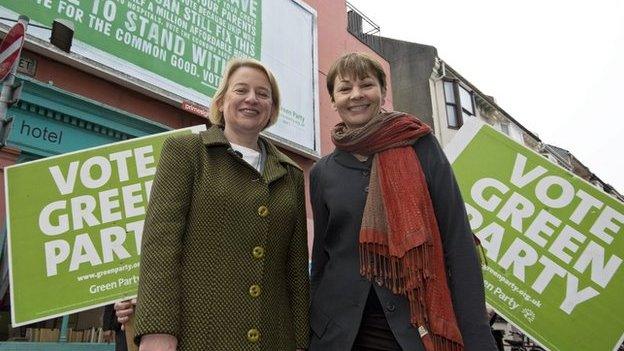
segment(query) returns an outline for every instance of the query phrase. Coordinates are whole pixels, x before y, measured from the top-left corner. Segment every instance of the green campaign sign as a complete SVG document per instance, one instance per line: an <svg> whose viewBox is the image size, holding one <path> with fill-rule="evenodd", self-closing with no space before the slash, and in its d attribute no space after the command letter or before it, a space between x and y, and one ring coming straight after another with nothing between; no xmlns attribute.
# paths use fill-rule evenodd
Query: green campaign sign
<svg viewBox="0 0 624 351"><path fill-rule="evenodd" d="M12 323L17 326L107 304L120 299L135 296L138 285L141 242L145 211L163 142L171 134L196 132L205 128L201 126L153 135L7 167L5 171L7 214L7 229L11 293Z"/></svg>
<svg viewBox="0 0 624 351"><path fill-rule="evenodd" d="M190 89L212 96L217 87L227 60L232 56L261 58L262 0L18 0L0 0L0 5L17 13L26 14L34 21L49 25L56 19L71 21L74 27L74 37L96 49Z"/></svg>
<svg viewBox="0 0 624 351"><path fill-rule="evenodd" d="M484 281L487 301L497 312L549 350L615 350L622 343L624 330L624 302L621 295L624 290L624 275L621 258L624 253L624 204L531 150L513 141L491 127L474 122L464 126L445 150L451 161L466 204L472 229L481 241L488 264L483 266Z"/></svg>

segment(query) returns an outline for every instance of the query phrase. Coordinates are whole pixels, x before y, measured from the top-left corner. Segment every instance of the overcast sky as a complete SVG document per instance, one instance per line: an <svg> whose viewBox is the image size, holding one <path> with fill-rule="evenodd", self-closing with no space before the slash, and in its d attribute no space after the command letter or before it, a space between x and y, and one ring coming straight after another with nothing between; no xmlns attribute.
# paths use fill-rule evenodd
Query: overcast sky
<svg viewBox="0 0 624 351"><path fill-rule="evenodd" d="M545 142L568 150L605 182L615 187L620 193L624 193L624 76L624 0L565 1L559 0L536 1L453 0L420 1L408 0L348 0L381 27L381 35L397 39L431 45L437 48L440 57L485 94L494 96L499 106Z"/></svg>

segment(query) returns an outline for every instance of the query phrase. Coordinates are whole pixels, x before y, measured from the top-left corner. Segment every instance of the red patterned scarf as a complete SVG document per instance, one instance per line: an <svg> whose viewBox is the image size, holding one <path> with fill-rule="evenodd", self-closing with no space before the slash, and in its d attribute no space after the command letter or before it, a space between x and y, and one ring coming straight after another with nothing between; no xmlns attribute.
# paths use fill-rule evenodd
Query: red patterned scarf
<svg viewBox="0 0 624 351"><path fill-rule="evenodd" d="M343 123L337 124L332 133L332 139L338 149L355 154L373 156L369 187L359 238L361 275L371 280L381 278L382 284L396 294L402 294L408 298L412 325L419 330L426 351L463 351L463 342L456 321L447 280L441 238L424 174L417 156L412 146L417 139L432 132L429 127L414 117L398 112L380 113L361 128L350 129Z"/></svg>

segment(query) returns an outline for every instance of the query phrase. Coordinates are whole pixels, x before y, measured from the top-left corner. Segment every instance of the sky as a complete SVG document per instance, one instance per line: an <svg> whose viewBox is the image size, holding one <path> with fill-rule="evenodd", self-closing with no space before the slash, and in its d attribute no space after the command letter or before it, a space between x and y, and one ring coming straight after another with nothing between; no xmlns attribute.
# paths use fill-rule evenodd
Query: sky
<svg viewBox="0 0 624 351"><path fill-rule="evenodd" d="M602 180L624 195L624 0L565 1L557 0L534 0L512 1L490 0L443 0L429 1L407 0L349 0L349 2L381 27L381 36L435 46L438 51L438 56L484 93L495 97L497 104L544 142L568 150Z"/></svg>

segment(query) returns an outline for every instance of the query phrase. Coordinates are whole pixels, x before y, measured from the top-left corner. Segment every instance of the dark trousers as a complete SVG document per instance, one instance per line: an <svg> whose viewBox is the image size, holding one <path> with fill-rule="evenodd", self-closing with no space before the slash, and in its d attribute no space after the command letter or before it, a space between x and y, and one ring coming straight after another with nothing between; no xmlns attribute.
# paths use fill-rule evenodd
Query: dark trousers
<svg viewBox="0 0 624 351"><path fill-rule="evenodd" d="M403 351L397 342L390 328L383 312L377 313L369 312L365 311L359 331L353 346L352 351Z"/></svg>
<svg viewBox="0 0 624 351"><path fill-rule="evenodd" d="M115 351L126 351L128 350L125 336L125 332L121 330L121 324L117 323L117 319L116 315L113 304L105 306L103 313L103 326L104 330L110 330L115 331Z"/></svg>
<svg viewBox="0 0 624 351"><path fill-rule="evenodd" d="M126 336L125 331L121 331L116 332L116 345L115 350L118 351L126 351L128 350L126 342Z"/></svg>

